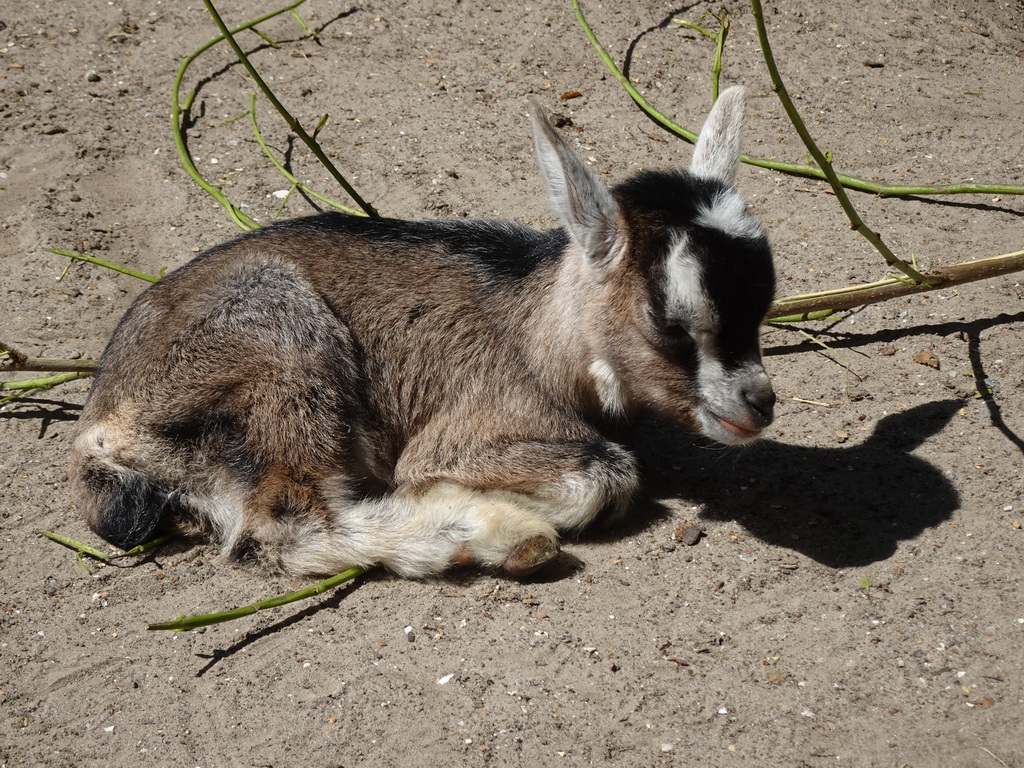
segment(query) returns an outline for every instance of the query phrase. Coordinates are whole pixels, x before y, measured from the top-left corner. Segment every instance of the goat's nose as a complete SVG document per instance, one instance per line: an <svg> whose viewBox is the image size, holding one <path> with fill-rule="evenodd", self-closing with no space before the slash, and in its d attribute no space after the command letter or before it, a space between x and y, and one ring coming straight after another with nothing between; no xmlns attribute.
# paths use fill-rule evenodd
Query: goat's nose
<svg viewBox="0 0 1024 768"><path fill-rule="evenodd" d="M743 396L745 400L750 406L755 411L765 420L765 423L770 423L773 417L773 410L777 400L777 396L769 383L756 383L744 389Z"/></svg>

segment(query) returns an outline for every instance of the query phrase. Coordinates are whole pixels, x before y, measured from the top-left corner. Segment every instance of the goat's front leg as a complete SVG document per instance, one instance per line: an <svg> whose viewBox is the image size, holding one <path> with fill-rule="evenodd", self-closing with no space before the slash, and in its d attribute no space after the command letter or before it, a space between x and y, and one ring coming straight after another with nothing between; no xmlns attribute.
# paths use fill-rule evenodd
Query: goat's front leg
<svg viewBox="0 0 1024 768"><path fill-rule="evenodd" d="M557 529L563 531L576 531L591 523L602 510L618 517L629 508L639 488L639 468L635 456L621 445L602 439L589 441L565 442L526 441L490 446L459 465L455 479L468 484L475 482L483 487L498 488L521 496L524 504Z"/></svg>
<svg viewBox="0 0 1024 768"><path fill-rule="evenodd" d="M462 545L455 562L474 561L501 566L513 573L528 573L554 557L558 551L556 530L571 531L584 527L604 509L619 515L627 509L639 486L639 474L635 457L623 447L609 441L597 440L562 443L538 441L494 443L461 458L455 466L406 477L407 487L425 489L419 492L435 506L444 496L452 500L461 496L459 507L471 510L470 515L476 519L474 536ZM465 489L476 500L470 506L458 489Z"/></svg>

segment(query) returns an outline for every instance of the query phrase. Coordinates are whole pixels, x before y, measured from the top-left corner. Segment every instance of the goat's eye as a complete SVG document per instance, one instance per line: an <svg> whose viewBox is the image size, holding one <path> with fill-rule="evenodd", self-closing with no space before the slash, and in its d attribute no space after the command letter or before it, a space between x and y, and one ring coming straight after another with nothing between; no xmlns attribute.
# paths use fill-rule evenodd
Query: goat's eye
<svg viewBox="0 0 1024 768"><path fill-rule="evenodd" d="M662 334L668 346L678 353L687 353L695 349L696 343L693 337L685 326L678 322L670 322L662 327Z"/></svg>

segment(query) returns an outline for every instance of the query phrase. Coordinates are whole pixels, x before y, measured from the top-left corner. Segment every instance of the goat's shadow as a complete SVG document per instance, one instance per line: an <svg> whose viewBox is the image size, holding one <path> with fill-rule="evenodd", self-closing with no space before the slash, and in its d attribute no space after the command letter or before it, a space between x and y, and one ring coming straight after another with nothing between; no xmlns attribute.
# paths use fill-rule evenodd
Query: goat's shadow
<svg viewBox="0 0 1024 768"><path fill-rule="evenodd" d="M829 448L802 447L766 440L740 450L710 448L664 422L646 422L632 441L646 469L649 491L654 498L675 498L702 506L701 517L706 520L735 520L763 542L802 553L817 562L833 567L862 566L885 559L896 551L898 544L948 520L959 504L959 494L940 469L912 452L945 427L963 402L945 399L884 417L869 437L859 444Z"/></svg>

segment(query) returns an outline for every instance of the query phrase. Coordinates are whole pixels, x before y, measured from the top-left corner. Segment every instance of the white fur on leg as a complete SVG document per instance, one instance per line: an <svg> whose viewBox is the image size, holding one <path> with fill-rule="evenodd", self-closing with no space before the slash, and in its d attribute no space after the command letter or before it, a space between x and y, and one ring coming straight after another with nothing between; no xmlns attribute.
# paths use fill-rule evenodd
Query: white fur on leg
<svg viewBox="0 0 1024 768"><path fill-rule="evenodd" d="M477 491L453 482L441 482L431 488L420 500L428 506L450 507L467 510L475 528L474 534L465 540L468 553L476 562L491 566L502 566L515 548L528 539L538 536L557 542L557 534L553 526L539 517L524 505L525 498L517 494L500 491Z"/></svg>
<svg viewBox="0 0 1024 768"><path fill-rule="evenodd" d="M489 566L502 566L517 545L528 539L540 535L555 541L558 536L552 526L515 501L516 495L497 491L477 491L452 482L439 482L422 494L400 491L377 499L345 500L343 494L330 494L336 512L333 530L313 529L308 523L301 532L297 529L282 548L281 558L283 570L311 574L336 573L353 566L382 565L401 576L422 577L439 573L467 553L476 561Z"/></svg>
<svg viewBox="0 0 1024 768"><path fill-rule="evenodd" d="M603 511L609 512L613 518L619 517L629 509L640 487L639 469L635 456L626 449L608 442L604 447L610 455L601 461L595 461L584 471L564 473L558 481L537 488L523 501L535 514L561 531L579 530L589 524Z"/></svg>

